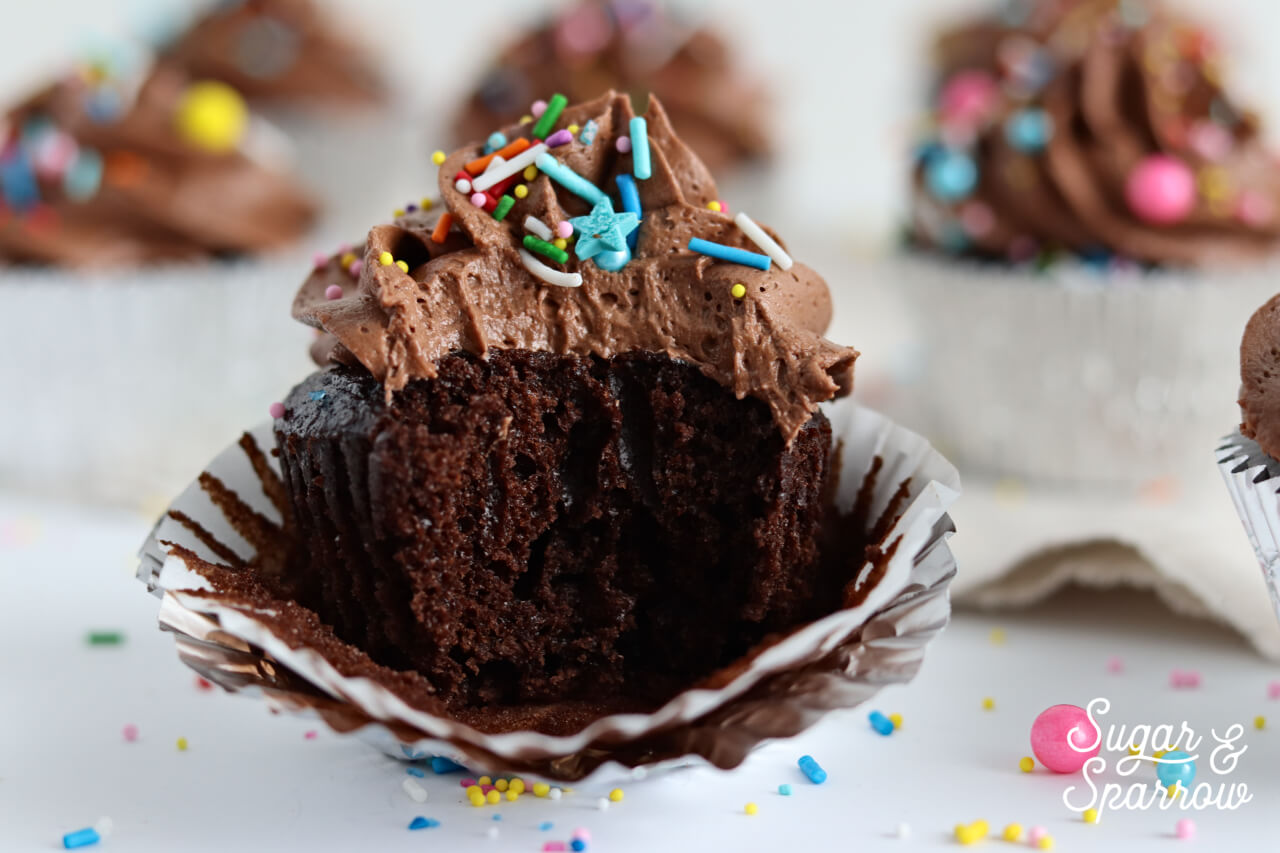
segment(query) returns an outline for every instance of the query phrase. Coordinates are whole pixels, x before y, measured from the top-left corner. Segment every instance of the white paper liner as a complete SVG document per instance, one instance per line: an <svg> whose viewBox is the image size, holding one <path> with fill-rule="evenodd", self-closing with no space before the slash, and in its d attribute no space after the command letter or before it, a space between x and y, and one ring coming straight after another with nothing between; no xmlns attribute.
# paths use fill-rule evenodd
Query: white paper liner
<svg viewBox="0 0 1280 853"><path fill-rule="evenodd" d="M142 550L139 577L161 598L160 625L175 633L181 659L229 690L253 690L277 710L318 714L338 731L365 729L365 736L397 756L412 752L445 755L475 768L539 773L548 777L577 779L612 762L628 766L659 765L694 754L719 767L734 767L762 739L796 734L813 724L829 709L856 706L887 684L909 681L918 669L927 644L949 620L948 588L955 568L947 542L952 528L946 512L960 494L957 470L918 436L847 400L826 407L835 440L843 445L836 503L847 510L878 457L870 525L904 482L908 497L881 545L890 556L861 604L813 622L758 652L723 689L688 689L651 714L619 714L601 718L572 736L552 736L529 732L485 734L455 721L416 710L384 686L362 678L345 678L313 648L292 649L248 608L225 597L194 596L185 591L211 586L174 551L173 542L212 562L217 555L169 513L160 520ZM221 453L206 469L264 517L280 520L240 445ZM195 482L175 501L170 510L185 513L246 559L253 553ZM270 424L251 433L260 448L273 446ZM862 570L863 579L873 575L870 562Z"/></svg>
<svg viewBox="0 0 1280 853"><path fill-rule="evenodd" d="M1245 437L1237 430L1223 440L1216 453L1219 471L1227 487L1262 572L1276 616L1280 620L1280 463L1265 454L1254 440Z"/></svg>
<svg viewBox="0 0 1280 853"><path fill-rule="evenodd" d="M1042 274L953 259L904 254L891 261L887 275L898 284L915 317L922 346L920 413L924 433L951 456L966 475L1009 476L1066 486L1131 486L1166 476L1184 477L1234 415L1234 390L1238 385L1238 343L1248 317L1275 292L1276 269L1272 263L1244 269L1099 275L1081 267L1065 266Z"/></svg>

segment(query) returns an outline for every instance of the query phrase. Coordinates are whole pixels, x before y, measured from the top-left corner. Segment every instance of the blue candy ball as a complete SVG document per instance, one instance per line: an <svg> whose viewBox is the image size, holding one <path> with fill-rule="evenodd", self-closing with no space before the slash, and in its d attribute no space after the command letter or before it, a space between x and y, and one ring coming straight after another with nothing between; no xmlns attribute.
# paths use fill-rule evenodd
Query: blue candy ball
<svg viewBox="0 0 1280 853"><path fill-rule="evenodd" d="M592 257L592 259L599 268L606 271L617 271L622 269L631 259L631 255L629 251L624 249L620 251L602 251Z"/></svg>
<svg viewBox="0 0 1280 853"><path fill-rule="evenodd" d="M488 137L485 148L485 154L489 153L493 151L498 150L506 146L508 141L504 134L500 132L494 132Z"/></svg>
<svg viewBox="0 0 1280 853"><path fill-rule="evenodd" d="M1039 152L1047 145L1053 134L1053 120L1044 110L1031 108L1018 111L1008 118L1004 126L1005 137L1009 144L1017 150L1029 153Z"/></svg>
<svg viewBox="0 0 1280 853"><path fill-rule="evenodd" d="M1156 766L1156 773L1161 785L1166 788L1180 781L1184 788L1190 788L1196 774L1196 766L1194 761L1189 760L1190 756L1185 751L1176 750L1167 753L1161 758Z"/></svg>
<svg viewBox="0 0 1280 853"><path fill-rule="evenodd" d="M938 199L945 202L957 202L971 194L976 187L978 176L978 169L971 157L962 152L947 149L934 153L925 163L925 180L927 188Z"/></svg>

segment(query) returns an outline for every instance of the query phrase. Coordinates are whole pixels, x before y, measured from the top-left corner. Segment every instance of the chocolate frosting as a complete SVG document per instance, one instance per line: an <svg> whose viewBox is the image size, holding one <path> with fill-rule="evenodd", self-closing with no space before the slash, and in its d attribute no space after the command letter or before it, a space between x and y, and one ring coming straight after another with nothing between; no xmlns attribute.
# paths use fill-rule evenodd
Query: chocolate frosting
<svg viewBox="0 0 1280 853"><path fill-rule="evenodd" d="M831 316L830 295L822 278L798 262L785 272L775 262L765 271L696 254L687 248L691 236L758 252L729 214L707 208L717 197L715 184L706 168L675 135L661 105L652 98L646 118L653 176L637 182L643 217L632 259L616 273L603 270L592 260L578 260L573 249L556 271L581 274L581 287L554 287L527 271L519 252L527 216L552 225L589 213L591 206L540 173L525 185L528 191L501 221L454 188L454 177L483 150L474 145L452 153L439 168L439 188L454 229L438 244L431 235L443 211L412 211L372 230L359 252L336 255L314 271L295 298L294 317L325 331L316 354L345 362L359 362L385 384L389 395L414 379L434 377L437 358L460 349L482 356L491 348L516 348L607 357L634 350L655 351L694 365L742 398L749 394L767 402L788 441L809 418L819 402L850 392L855 351L822 338ZM616 138L627 133L634 114L629 98L610 92L597 100L564 110L558 125L585 127L593 121L597 132L590 145L575 139L550 151L555 158L601 189L613 189L618 174L631 174L633 157L617 151ZM530 132L527 123L504 130L511 141ZM733 297L734 284L744 285L741 298ZM407 271L380 259L404 261Z"/></svg>
<svg viewBox="0 0 1280 853"><path fill-rule="evenodd" d="M313 219L314 207L277 160L262 153L248 153L264 126L252 124L240 146L217 151L194 144L178 130L176 113L191 81L175 68L159 65L137 76L134 90L126 80L102 76L102 72L77 72L33 96L7 114L0 174L5 204L0 210L0 257L16 261L99 267L270 249L296 240Z"/></svg>
<svg viewBox="0 0 1280 853"><path fill-rule="evenodd" d="M1242 414L1241 432L1244 436L1254 439L1265 453L1273 458L1280 458L1280 293L1254 313L1246 327L1241 345L1241 386L1238 400Z"/></svg>
<svg viewBox="0 0 1280 853"><path fill-rule="evenodd" d="M1280 235L1280 168L1261 140L1256 116L1233 105L1221 87L1216 50L1204 32L1172 15L1158 3L1139 0L1024 0L1007 4L1003 15L985 18L940 37L935 48L939 86L932 116L935 130L921 147L914 173L912 237L920 244L955 254L1021 261L1065 250L1091 260L1116 256L1152 265L1180 266L1245 261L1274 252ZM1186 210L1169 221L1145 216L1131 204L1130 178L1155 155L1162 155L1195 184ZM964 192L966 162L977 169L972 191Z"/></svg>
<svg viewBox="0 0 1280 853"><path fill-rule="evenodd" d="M386 87L370 56L311 0L222 0L195 21L189 29L163 51L166 59L187 70L192 76L223 81L254 101L295 101L357 104L382 102Z"/></svg>
<svg viewBox="0 0 1280 853"><path fill-rule="evenodd" d="M770 105L765 86L737 64L724 40L711 30L689 27L651 0L579 0L515 40L494 57L481 83L463 107L456 124L455 141L462 143L485 138L489 132L528 111L532 102L561 92L573 103L585 102L611 89L628 93L642 106L650 93L660 98L680 136L715 174L740 162L768 156L771 147L767 127Z"/></svg>

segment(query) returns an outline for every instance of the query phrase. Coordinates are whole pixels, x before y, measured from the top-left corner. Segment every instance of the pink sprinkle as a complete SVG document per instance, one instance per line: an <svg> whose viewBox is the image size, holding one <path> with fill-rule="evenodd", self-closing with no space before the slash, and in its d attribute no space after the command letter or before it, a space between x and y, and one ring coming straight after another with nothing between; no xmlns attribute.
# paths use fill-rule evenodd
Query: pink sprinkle
<svg viewBox="0 0 1280 853"><path fill-rule="evenodd" d="M548 105L545 100L537 100L532 103L530 110L531 114L536 118L540 117L545 111Z"/></svg>
<svg viewBox="0 0 1280 853"><path fill-rule="evenodd" d="M213 687L212 683L200 676L196 676L195 683L196 688L203 691L211 690ZM279 403L276 403L272 406L280 406L281 410L281 416L283 413L283 405Z"/></svg>
<svg viewBox="0 0 1280 853"><path fill-rule="evenodd" d="M1039 840L1047 835L1047 830L1042 826L1033 826L1028 833L1028 840L1031 845L1036 845L1039 841Z"/></svg>
<svg viewBox="0 0 1280 853"><path fill-rule="evenodd" d="M1199 672L1194 670L1185 670L1173 669L1170 675L1170 686L1174 688L1198 688L1201 684L1201 676Z"/></svg>
<svg viewBox="0 0 1280 853"><path fill-rule="evenodd" d="M328 256L323 253L317 252L315 255L313 260L315 268L319 269L327 265L328 261Z"/></svg>
<svg viewBox="0 0 1280 853"><path fill-rule="evenodd" d="M465 778L460 781L460 786L464 788L464 789L476 784L478 782L473 778Z"/></svg>
<svg viewBox="0 0 1280 853"><path fill-rule="evenodd" d="M617 138L615 145L617 150L622 153L627 153L631 151L632 147L630 136L622 135Z"/></svg>
<svg viewBox="0 0 1280 853"><path fill-rule="evenodd" d="M555 148L570 143L573 139L573 135L566 129L560 129L546 138L544 143L550 148Z"/></svg>
<svg viewBox="0 0 1280 853"><path fill-rule="evenodd" d="M1124 661L1118 656L1111 656L1107 662L1107 672L1114 674L1121 674L1124 670Z"/></svg>
<svg viewBox="0 0 1280 853"><path fill-rule="evenodd" d="M1184 840L1190 840L1194 838L1196 833L1196 824L1192 819L1184 818L1176 822L1175 831L1177 838Z"/></svg>
<svg viewBox="0 0 1280 853"><path fill-rule="evenodd" d="M363 269L364 261L363 259L357 259L352 261L348 268L348 273L353 277L358 277Z"/></svg>
<svg viewBox="0 0 1280 853"><path fill-rule="evenodd" d="M1276 680L1269 683L1267 693L1269 699L1280 699L1280 680Z"/></svg>
<svg viewBox="0 0 1280 853"><path fill-rule="evenodd" d="M304 739L308 740L312 740L316 739L318 735L317 731L313 730L310 730L304 733Z"/></svg>
<svg viewBox="0 0 1280 853"><path fill-rule="evenodd" d="M491 784L485 785L480 786L483 793L487 794L491 791L496 790L495 786Z"/></svg>
<svg viewBox="0 0 1280 853"><path fill-rule="evenodd" d="M485 193L477 192L470 195L470 202L475 206L482 209L487 200Z"/></svg>
<svg viewBox="0 0 1280 853"><path fill-rule="evenodd" d="M573 234L574 227L568 220L561 220L556 227L556 233L560 238L567 239Z"/></svg>
<svg viewBox="0 0 1280 853"><path fill-rule="evenodd" d="M275 402L270 405L268 412L273 419L280 419L284 417L285 409L283 403Z"/></svg>
<svg viewBox="0 0 1280 853"><path fill-rule="evenodd" d="M131 743L136 741L138 737L138 727L134 724L130 723L125 725L122 730L122 733L124 740Z"/></svg>
<svg viewBox="0 0 1280 853"><path fill-rule="evenodd" d="M585 842L591 842L591 834L588 828L582 827L578 827L572 831L571 839L579 839Z"/></svg>
<svg viewBox="0 0 1280 853"><path fill-rule="evenodd" d="M544 843L542 850L546 853L556 853L567 850L567 845L562 841L551 841Z"/></svg>
<svg viewBox="0 0 1280 853"><path fill-rule="evenodd" d="M329 300L337 300L342 298L343 294L343 290L341 286L334 284L327 287L325 291L325 297Z"/></svg>

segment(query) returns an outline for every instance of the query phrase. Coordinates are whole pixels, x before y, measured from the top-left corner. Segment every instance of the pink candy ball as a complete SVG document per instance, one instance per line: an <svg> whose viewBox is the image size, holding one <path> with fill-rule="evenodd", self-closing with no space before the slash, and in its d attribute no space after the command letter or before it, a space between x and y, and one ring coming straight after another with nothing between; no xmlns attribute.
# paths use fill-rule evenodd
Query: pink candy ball
<svg viewBox="0 0 1280 853"><path fill-rule="evenodd" d="M549 106L545 100L537 100L532 103L530 110L531 115L537 118L541 116Z"/></svg>
<svg viewBox="0 0 1280 853"><path fill-rule="evenodd" d="M624 135L618 137L615 144L618 151L622 153L627 153L631 151L632 145L630 137Z"/></svg>
<svg viewBox="0 0 1280 853"><path fill-rule="evenodd" d="M1031 845L1036 845L1040 840L1048 834L1044 826L1032 826L1028 833L1028 840Z"/></svg>
<svg viewBox="0 0 1280 853"><path fill-rule="evenodd" d="M1194 838L1196 833L1196 825L1192 819L1184 818L1177 821L1175 828L1175 833L1178 838L1184 840L1190 840Z"/></svg>
<svg viewBox="0 0 1280 853"><path fill-rule="evenodd" d="M477 207L483 207L488 199L483 192L475 192L470 197L470 202Z"/></svg>
<svg viewBox="0 0 1280 853"><path fill-rule="evenodd" d="M138 737L138 727L133 724L126 724L123 728L122 734L125 741L130 742L135 742Z"/></svg>
<svg viewBox="0 0 1280 853"><path fill-rule="evenodd" d="M567 239L573 234L574 228L570 222L566 220L563 220L557 223L556 232L560 238Z"/></svg>
<svg viewBox="0 0 1280 853"><path fill-rule="evenodd" d="M1164 225L1176 223L1186 218L1194 208L1196 196L1196 185L1194 176L1189 168L1178 159L1164 155L1153 155L1142 160L1130 173L1126 181L1125 192L1128 205L1137 217L1151 224Z"/></svg>
<svg viewBox="0 0 1280 853"><path fill-rule="evenodd" d="M269 415L274 419L279 419L283 417L285 413L285 408L282 402L274 402L269 407Z"/></svg>
<svg viewBox="0 0 1280 853"><path fill-rule="evenodd" d="M343 294L343 290L341 286L337 285L329 285L325 291L325 297L329 300L336 300L342 298Z"/></svg>
<svg viewBox="0 0 1280 853"><path fill-rule="evenodd" d="M1084 709L1074 705L1060 704L1051 707L1041 713L1031 725L1031 747L1038 761L1050 770L1057 773L1077 773L1088 759L1098 754L1100 747L1100 736ZM1092 749L1083 749L1092 744Z"/></svg>
<svg viewBox="0 0 1280 853"><path fill-rule="evenodd" d="M939 96L939 111L944 122L971 123L978 121L990 108L999 92L997 83L988 72L970 70L958 73L949 79L942 89Z"/></svg>

